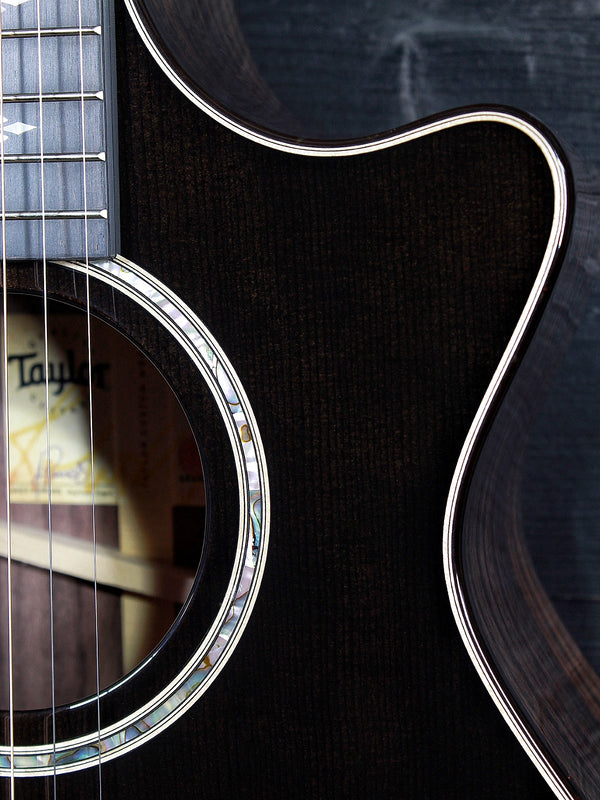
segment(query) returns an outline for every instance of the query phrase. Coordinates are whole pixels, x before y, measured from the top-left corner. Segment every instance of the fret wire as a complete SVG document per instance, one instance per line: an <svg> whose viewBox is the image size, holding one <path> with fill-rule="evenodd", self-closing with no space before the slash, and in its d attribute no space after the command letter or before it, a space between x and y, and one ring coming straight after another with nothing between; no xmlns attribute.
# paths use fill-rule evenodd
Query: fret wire
<svg viewBox="0 0 600 800"><path fill-rule="evenodd" d="M56 92L52 93L34 94L29 93L5 95L4 102L9 104L38 102L81 101L81 93L77 92ZM85 93L83 99L87 101L92 100L104 100L104 92L102 91Z"/></svg>
<svg viewBox="0 0 600 800"><path fill-rule="evenodd" d="M1 38L8 40L15 39L34 38L38 38L38 31L35 29L12 29L1 32ZM50 28L42 29L40 32L42 38L50 37L73 36L79 36L80 32L79 28L74 28L66 27L64 28ZM83 28L81 32L83 36L93 35L102 36L102 30L101 26Z"/></svg>
<svg viewBox="0 0 600 800"><path fill-rule="evenodd" d="M6 212L5 217L7 221L23 221L56 220L84 220L86 216L85 210L75 210L63 211L65 210L50 211L44 210L25 212ZM87 211L87 218L96 220L108 218L108 213L106 209Z"/></svg>
<svg viewBox="0 0 600 800"><path fill-rule="evenodd" d="M4 164L14 164L39 163L42 157L40 153L20 153L18 154L8 154L4 156ZM79 162L83 160L82 153L46 153L43 157L45 162L59 163L66 162ZM106 152L97 152L95 153L86 153L85 156L86 161L106 162Z"/></svg>

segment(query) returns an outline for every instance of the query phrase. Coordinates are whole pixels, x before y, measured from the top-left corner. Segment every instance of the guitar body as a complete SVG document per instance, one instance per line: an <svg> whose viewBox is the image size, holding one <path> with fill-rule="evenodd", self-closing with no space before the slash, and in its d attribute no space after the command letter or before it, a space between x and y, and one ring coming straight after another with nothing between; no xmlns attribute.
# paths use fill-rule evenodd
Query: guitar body
<svg viewBox="0 0 600 800"><path fill-rule="evenodd" d="M229 358L252 405L262 440L270 484L271 530L262 583L244 631L224 668L191 708L157 736L101 766L102 797L116 800L138 794L147 798L415 798L540 798L552 795L493 706L463 648L446 595L441 553L445 504L453 471L474 415L526 304L547 250L554 218L555 185L539 146L519 128L492 117L457 124L441 117L424 132L353 156L317 157L282 151L242 137L203 114L161 74L121 8L117 12L122 253L168 288L202 320ZM206 554L190 604L167 646L123 689L133 707L159 692L177 670L177 650L190 651L211 624L236 544L237 489L230 445L208 394L171 337L110 287L94 295L94 311L134 339L167 378L186 410L203 455L209 505ZM98 769L88 768L62 775L16 779L15 797L99 798ZM89 723L91 712L60 710L58 731L72 737ZM16 725L24 739L49 730L48 714L21 714ZM14 269L18 289L40 289L35 264ZM102 701L102 719L118 720L122 695L110 692ZM76 302L78 293L57 281L52 293ZM1 796L11 797L7 778Z"/></svg>

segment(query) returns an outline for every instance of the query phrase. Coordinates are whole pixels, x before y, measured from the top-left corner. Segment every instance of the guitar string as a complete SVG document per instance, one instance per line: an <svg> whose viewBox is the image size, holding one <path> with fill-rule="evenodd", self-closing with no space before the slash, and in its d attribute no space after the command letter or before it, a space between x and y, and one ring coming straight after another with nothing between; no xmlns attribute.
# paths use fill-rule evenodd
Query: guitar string
<svg viewBox="0 0 600 800"><path fill-rule="evenodd" d="M0 11L0 186L2 253L2 277L3 321L2 325L3 343L2 351L3 365L2 391L3 395L3 428L4 446L3 451L5 478L5 512L7 547L7 633L9 729L10 771L10 799L14 800L15 793L14 742L14 691L12 586L13 582L12 567L12 524L10 498L10 439L9 416L8 367L8 334L7 247L6 213L5 142L3 43L3 30L2 15Z"/></svg>
<svg viewBox="0 0 600 800"><path fill-rule="evenodd" d="M47 497L48 550L49 560L49 599L50 633L51 712L53 759L53 792L56 799L57 789L56 741L55 656L54 625L54 594L52 486L50 427L49 355L48 281L45 181L44 117L43 84L41 8L41 0L36 0L37 22L38 107L39 113L40 165L40 186L42 253L43 297L44 380L45 410L45 430Z"/></svg>
<svg viewBox="0 0 600 800"><path fill-rule="evenodd" d="M9 720L10 778L10 795L13 799L15 792L14 739L14 681L12 575L12 534L10 492L10 440L8 374L8 284L6 208L4 90L3 67L3 40L2 17L0 12L0 184L3 299L3 396L4 412L3 419L7 544L7 581ZM40 177L44 328L45 402L46 416L46 447L48 498L49 598L50 614L51 690L53 761L53 789L55 798L57 781L56 762L56 727L54 622L52 493L51 474L49 379L49 334L45 178L42 37L40 0L36 0L37 24L38 96L40 153ZM94 493L93 422L91 386L92 375L91 352L91 327L89 277L89 270L86 275L86 308L88 367L88 386L90 410L90 424L92 508L92 522L94 589L94 616L98 736L100 745L99 656L95 510ZM89 268L88 225L85 132L83 34L81 0L78 0L82 143L85 259L86 268ZM101 800L102 794L100 748L99 746L99 795Z"/></svg>
<svg viewBox="0 0 600 800"><path fill-rule="evenodd" d="M96 706L98 741L98 782L99 800L102 800L101 722L100 709L99 629L97 559L97 535L95 497L95 474L92 378L92 346L89 256L89 236L88 213L85 102L82 1L78 0L79 52L80 105L81 117L82 163L84 226L85 266L86 335L88 368L88 399L89 421L90 465L91 516L93 561L94 632L95 660Z"/></svg>

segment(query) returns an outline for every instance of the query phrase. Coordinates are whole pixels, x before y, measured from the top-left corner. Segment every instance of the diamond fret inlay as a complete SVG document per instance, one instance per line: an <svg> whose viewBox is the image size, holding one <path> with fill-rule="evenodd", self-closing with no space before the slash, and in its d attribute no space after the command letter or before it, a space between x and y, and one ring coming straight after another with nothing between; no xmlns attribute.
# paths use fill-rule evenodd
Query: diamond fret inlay
<svg viewBox="0 0 600 800"><path fill-rule="evenodd" d="M30 125L19 122L12 123L7 125L8 119L5 118L4 121L4 138L5 142L9 137L5 134L11 134L19 136L31 130L36 130L35 126Z"/></svg>
<svg viewBox="0 0 600 800"><path fill-rule="evenodd" d="M2 11L5 11L4 4L15 7L20 5L26 2L30 2L32 0L3 0Z"/></svg>

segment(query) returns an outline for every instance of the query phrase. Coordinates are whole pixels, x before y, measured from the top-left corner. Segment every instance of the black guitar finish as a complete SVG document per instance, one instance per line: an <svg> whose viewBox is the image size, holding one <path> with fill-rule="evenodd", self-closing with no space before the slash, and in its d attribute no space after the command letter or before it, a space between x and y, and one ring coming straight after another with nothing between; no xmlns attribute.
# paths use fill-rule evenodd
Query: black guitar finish
<svg viewBox="0 0 600 800"><path fill-rule="evenodd" d="M441 553L442 522L449 483L467 429L526 300L543 255L552 217L552 187L546 165L532 141L511 127L484 123L449 129L397 147L353 158L320 159L279 153L240 138L213 122L184 99L158 70L121 11L119 81L123 254L160 278L198 313L228 354L252 402L266 449L272 496L271 542L263 585L251 620L227 667L193 709L147 745L102 767L103 798L271 798L534 798L547 800L552 795L502 721L472 668L455 628L444 587ZM228 555L231 490L226 444L194 381L163 334L143 324L125 302L107 291L97 301L97 312L129 331L168 377L188 411L205 455L215 570ZM98 797L98 773L89 769L57 779L58 798ZM200 637L211 616L198 600L177 633L184 648ZM167 656L146 670L131 690L142 697L170 676ZM53 797L53 778L17 780L16 797ZM210 599L212 579L208 571L200 580L197 597ZM37 730L46 718L34 715L18 722ZM108 719L119 714L108 698L104 711Z"/></svg>

